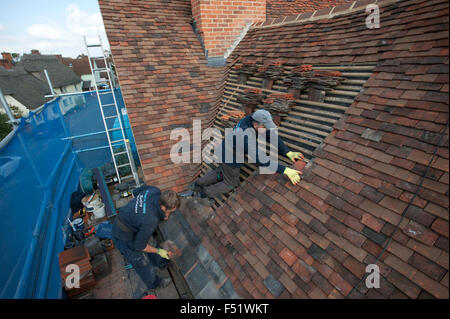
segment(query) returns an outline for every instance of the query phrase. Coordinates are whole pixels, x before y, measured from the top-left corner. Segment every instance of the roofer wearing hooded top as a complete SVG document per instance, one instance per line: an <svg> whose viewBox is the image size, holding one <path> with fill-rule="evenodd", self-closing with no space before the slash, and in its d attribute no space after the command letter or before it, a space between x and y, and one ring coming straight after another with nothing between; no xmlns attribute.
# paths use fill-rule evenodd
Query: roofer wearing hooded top
<svg viewBox="0 0 450 319"><path fill-rule="evenodd" d="M172 282L170 278L161 279L158 274L158 268L162 269L166 267L173 253L157 247L156 242L153 238L152 235L161 221L167 220L170 215L180 207L180 200L178 194L173 191L169 190L162 192L156 187L146 185L136 189L132 192L134 197L126 206L120 208L113 227L113 240L115 245L125 258L133 267L149 289L168 286Z"/></svg>
<svg viewBox="0 0 450 319"><path fill-rule="evenodd" d="M194 184L194 191L198 191L201 197L207 196L212 197L229 192L240 184L240 169L244 161L239 161L236 154L238 150L242 150L244 154L251 156L252 145L249 142L249 133L255 136L254 140L256 145L253 149L256 156L252 156L258 166L267 167L270 163L262 163L261 156L258 151L258 134L265 134L266 145L275 143L270 141L271 130L277 128L270 113L265 110L257 110L251 115L243 117L233 130L239 130L244 134L243 143L237 140L237 135L233 134L232 139L226 138L222 141L221 148L222 152L221 156L222 160L218 168L207 173L198 179ZM305 158L301 152L291 152L277 133L275 136L278 147L278 154L288 157L292 161ZM295 186L300 180L300 176L301 172L281 165L277 162L276 172L287 175L291 181ZM228 160L231 156L232 152L232 161Z"/></svg>

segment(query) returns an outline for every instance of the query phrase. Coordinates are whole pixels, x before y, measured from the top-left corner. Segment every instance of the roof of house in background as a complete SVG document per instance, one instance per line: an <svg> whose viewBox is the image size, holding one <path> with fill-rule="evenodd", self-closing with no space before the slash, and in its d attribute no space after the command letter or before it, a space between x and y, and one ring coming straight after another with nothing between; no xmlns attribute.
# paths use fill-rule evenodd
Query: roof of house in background
<svg viewBox="0 0 450 319"><path fill-rule="evenodd" d="M68 67L77 75L81 77L83 75L92 75L89 62L87 55L81 54L77 58L63 57L60 55L55 55L56 59ZM95 61L97 68L105 68L105 63L103 58L92 59ZM101 77L107 77L106 73L101 72Z"/></svg>
<svg viewBox="0 0 450 319"><path fill-rule="evenodd" d="M46 100L44 96L50 94L50 90L47 84L28 73L21 66L17 66L10 70L6 70L0 66L0 87L5 95L10 95L18 101L30 109L34 109L44 104Z"/></svg>
<svg viewBox="0 0 450 319"><path fill-rule="evenodd" d="M85 56L83 57L79 57L75 59L71 58L61 58L63 64L67 66L77 75L81 77L83 75L91 75L91 71L88 58L89 57ZM103 64L98 66L100 67L104 67L104 61Z"/></svg>
<svg viewBox="0 0 450 319"><path fill-rule="evenodd" d="M199 240L206 245L241 297L350 298L448 297L449 273L448 188L449 182L448 101L448 2L443 0L423 1L391 1L380 8L381 29L368 29L365 25L365 2L356 2L353 12L311 21L293 22L295 16L285 20L286 24L262 25L252 28L230 58L251 59L262 65L267 59L279 59L290 65L331 65L376 63L376 67L361 91L324 141L313 153L313 158L305 170L299 186L294 186L282 175L253 175L216 211L217 215L204 227L195 227ZM367 289L362 279L366 272L366 265L376 263L381 268L381 289Z"/></svg>
<svg viewBox="0 0 450 319"><path fill-rule="evenodd" d="M99 0L99 2L114 61L139 153L146 181L149 185L158 180L160 188L171 188L181 192L192 180L193 176L199 173L200 165L174 165L169 156L172 145L166 142L170 139L171 129L178 127L183 127L192 130L192 119L202 119L202 127L207 127L212 121L220 99L224 78L222 68L208 68L202 47L192 27L191 0L161 1L156 0L141 2L116 0L110 1Z"/></svg>
<svg viewBox="0 0 450 319"><path fill-rule="evenodd" d="M266 5L266 20L283 17L283 18L290 15L295 15L303 13L311 13L315 11L330 7L340 5L351 4L355 1L349 0L267 0Z"/></svg>
<svg viewBox="0 0 450 319"><path fill-rule="evenodd" d="M24 54L21 59L17 66L23 67L27 72L32 73L38 72L40 74L38 76L41 80L46 81L46 78L44 73L44 69L47 69L50 79L54 88L62 87L73 84L77 84L81 82L81 78L73 72L70 68L59 62L56 56L52 55L30 54Z"/></svg>

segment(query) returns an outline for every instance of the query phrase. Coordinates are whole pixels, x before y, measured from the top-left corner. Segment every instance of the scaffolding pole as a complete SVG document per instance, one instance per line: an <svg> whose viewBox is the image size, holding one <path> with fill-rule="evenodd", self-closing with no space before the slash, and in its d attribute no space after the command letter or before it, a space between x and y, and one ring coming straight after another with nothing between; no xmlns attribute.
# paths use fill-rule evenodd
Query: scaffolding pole
<svg viewBox="0 0 450 319"><path fill-rule="evenodd" d="M4 108L9 119L9 122L13 125L14 129L17 125L17 121L14 116L10 108L2 91L0 87L0 102Z"/></svg>
<svg viewBox="0 0 450 319"><path fill-rule="evenodd" d="M53 97L55 94L55 92L54 92L52 84L48 73L46 69L44 69L44 73L46 77L48 84L50 88L51 94Z"/></svg>

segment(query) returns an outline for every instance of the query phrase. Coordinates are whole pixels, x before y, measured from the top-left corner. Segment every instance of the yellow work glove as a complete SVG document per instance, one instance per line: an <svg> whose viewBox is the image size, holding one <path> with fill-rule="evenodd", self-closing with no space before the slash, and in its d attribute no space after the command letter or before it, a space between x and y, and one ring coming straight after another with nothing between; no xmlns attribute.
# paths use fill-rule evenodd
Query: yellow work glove
<svg viewBox="0 0 450 319"><path fill-rule="evenodd" d="M286 155L290 160L294 162L296 160L303 159L304 157L304 155L303 154L299 152L295 152L289 151Z"/></svg>
<svg viewBox="0 0 450 319"><path fill-rule="evenodd" d="M295 185L300 181L300 175L303 172L295 170L290 168L286 168L283 173L283 174L287 175L291 182Z"/></svg>
<svg viewBox="0 0 450 319"><path fill-rule="evenodd" d="M163 258L170 260L169 256L168 255L168 251L163 249L158 249L158 255L162 257Z"/></svg>

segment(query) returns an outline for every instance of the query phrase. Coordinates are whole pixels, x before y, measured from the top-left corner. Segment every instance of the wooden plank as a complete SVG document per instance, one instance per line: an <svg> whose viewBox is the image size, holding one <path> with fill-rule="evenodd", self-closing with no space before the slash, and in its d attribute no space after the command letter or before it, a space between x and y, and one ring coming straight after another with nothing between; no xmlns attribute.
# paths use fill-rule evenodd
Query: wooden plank
<svg viewBox="0 0 450 319"><path fill-rule="evenodd" d="M321 143L314 143L310 141L300 138L293 136L280 132L279 133L280 136L290 140L293 140L300 143L309 145L315 147L316 147Z"/></svg>
<svg viewBox="0 0 450 319"><path fill-rule="evenodd" d="M355 80L345 79L340 83L343 84L352 84L361 86L367 81L365 80Z"/></svg>
<svg viewBox="0 0 450 319"><path fill-rule="evenodd" d="M338 70L336 71L345 70L355 70L364 71L371 70L375 69L376 65L366 65L360 66L356 65L348 66L325 66L327 65L319 66L314 66L313 64L313 70ZM295 67L293 66L287 66L284 68L290 71Z"/></svg>
<svg viewBox="0 0 450 319"><path fill-rule="evenodd" d="M312 114L323 115L333 117L338 119L341 117L342 113L334 112L330 112L316 109L310 108L312 107L298 106L293 106L292 110L303 112L314 113Z"/></svg>
<svg viewBox="0 0 450 319"><path fill-rule="evenodd" d="M291 149L299 151L304 154L312 155L312 152L310 150L306 149L303 148L297 145L287 142L284 143L291 148Z"/></svg>
<svg viewBox="0 0 450 319"><path fill-rule="evenodd" d="M302 117L319 121L334 124L337 120L330 119L316 116L308 114L306 114L302 112L296 112L293 111L289 112L289 115L301 116Z"/></svg>
<svg viewBox="0 0 450 319"><path fill-rule="evenodd" d="M296 103L302 105L308 105L323 108L333 110L346 111L348 107L344 106L327 103L320 102L307 100L295 100Z"/></svg>
<svg viewBox="0 0 450 319"><path fill-rule="evenodd" d="M309 128L310 127L295 125L297 124L290 123L286 121L282 121L281 124L280 128L286 126L291 127L297 130L298 131L306 131L314 134L323 136L325 138L329 133L330 132L325 132Z"/></svg>
<svg viewBox="0 0 450 319"><path fill-rule="evenodd" d="M302 137L311 139L315 140L320 143L324 140L323 139L313 135L303 133L301 130L301 129L295 131L281 126L278 129L284 132L288 133L294 136L302 136Z"/></svg>
<svg viewBox="0 0 450 319"><path fill-rule="evenodd" d="M360 93L358 92L349 91L343 90L339 90L335 89L333 90L327 91L327 94L341 95L353 97L357 96Z"/></svg>

